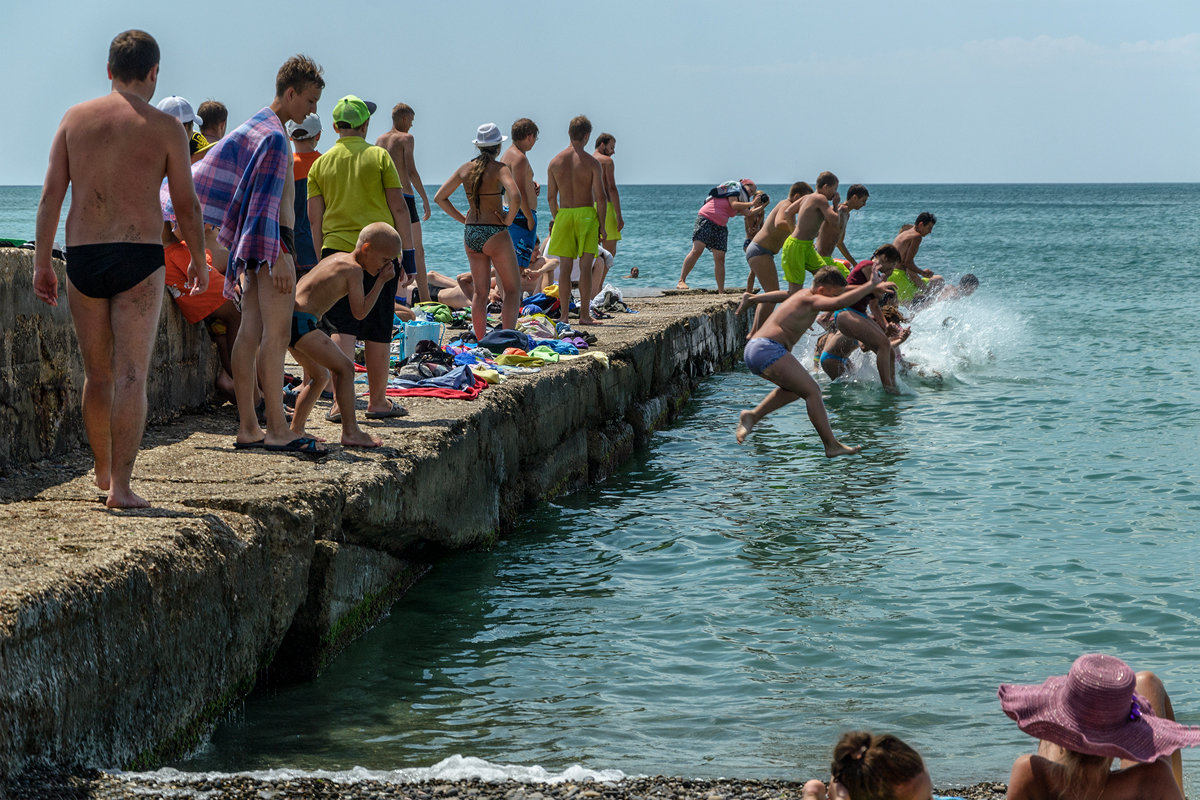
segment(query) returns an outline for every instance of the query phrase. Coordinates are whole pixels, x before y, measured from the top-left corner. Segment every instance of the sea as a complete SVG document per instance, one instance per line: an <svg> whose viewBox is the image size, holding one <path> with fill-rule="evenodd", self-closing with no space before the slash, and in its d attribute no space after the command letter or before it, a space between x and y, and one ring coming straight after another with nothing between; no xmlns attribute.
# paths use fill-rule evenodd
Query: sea
<svg viewBox="0 0 1200 800"><path fill-rule="evenodd" d="M743 446L733 438L739 411L757 405L771 385L740 367L704 380L679 418L610 479L540 506L492 550L448 555L315 682L251 695L192 753L167 771L274 774L300 770L338 776L573 778L642 775L803 779L827 776L832 745L844 730L894 732L921 751L937 787L1006 779L1012 761L1035 746L1000 710L996 687L1062 675L1082 652L1108 652L1163 678L1181 722L1200 726L1200 327L1195 309L1180 305L1200 236L1200 185L870 185L869 203L851 216L846 244L860 260L926 210L939 219L915 260L954 281L970 271L981 285L968 299L937 303L912 316L900 397L884 394L870 362L836 383L818 377L834 430L844 442L864 446L860 455L828 460L799 403L760 422ZM622 186L625 226L610 281L630 297L675 284L707 186ZM424 228L429 267L452 276L466 269L459 226L436 209ZM31 238L37 187L0 187L0 236ZM731 226L727 290L744 289L740 219ZM1200 794L1200 757L1184 752L1188 794ZM705 254L688 281L694 287L714 287L711 258ZM466 481L430 503L471 502ZM811 364L811 335L794 352ZM766 186L773 199L785 197L787 186Z"/></svg>

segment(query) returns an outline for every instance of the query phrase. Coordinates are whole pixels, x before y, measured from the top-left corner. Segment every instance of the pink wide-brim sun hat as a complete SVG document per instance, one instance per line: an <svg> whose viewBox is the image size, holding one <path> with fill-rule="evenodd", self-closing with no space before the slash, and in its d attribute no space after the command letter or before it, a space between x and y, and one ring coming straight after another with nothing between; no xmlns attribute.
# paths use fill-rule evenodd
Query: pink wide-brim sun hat
<svg viewBox="0 0 1200 800"><path fill-rule="evenodd" d="M1151 763L1184 747L1200 745L1200 728L1186 726L1154 716L1149 703L1134 693L1135 673L1126 663L1116 657L1100 654L1084 654L1076 660L1067 675L1050 677L1041 685L1001 685L998 692L1003 710L1025 733L1080 753Z"/></svg>

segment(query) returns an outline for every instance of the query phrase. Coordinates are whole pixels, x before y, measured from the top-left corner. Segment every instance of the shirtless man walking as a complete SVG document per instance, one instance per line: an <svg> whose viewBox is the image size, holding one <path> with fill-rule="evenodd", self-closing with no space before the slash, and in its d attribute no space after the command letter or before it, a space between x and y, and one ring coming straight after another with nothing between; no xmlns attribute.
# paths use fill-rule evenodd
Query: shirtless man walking
<svg viewBox="0 0 1200 800"><path fill-rule="evenodd" d="M415 250L416 280L421 302L430 298L422 238L421 220L429 220L431 216L430 203L415 164L414 152L415 138L410 132L415 116L414 110L405 103L398 103L392 110L393 127L377 138L376 145L387 150L392 157L401 181L401 189L408 209L411 228L411 242ZM418 215L414 192L420 195L423 205L423 216Z"/></svg>
<svg viewBox="0 0 1200 800"><path fill-rule="evenodd" d="M823 224L818 232L815 246L818 254L827 266L835 266L841 268L831 257L836 246L851 265L845 269L845 275L857 263L850 254L845 244L845 237L850 213L864 207L869 197L868 189L863 184L854 184L848 189L846 202L837 203L836 195L833 204L837 213L838 221L836 225Z"/></svg>
<svg viewBox="0 0 1200 800"><path fill-rule="evenodd" d="M745 255L751 270L749 292L756 277L766 292L778 291L779 287L778 274L774 259L796 224L796 214L803 197L812 194L812 186L800 180L790 187L788 198L779 202L764 218L763 224L745 250ZM756 309L753 323L747 339L753 338L755 333L774 310L774 304L762 303Z"/></svg>
<svg viewBox="0 0 1200 800"><path fill-rule="evenodd" d="M83 420L95 461L96 485L107 492L106 505L111 508L147 507L149 503L133 492L129 484L147 413L146 379L162 303L165 262L160 236L163 219L158 190L165 175L189 253L188 280L191 294L203 293L208 283L200 205L192 183L187 135L177 119L149 104L158 79L160 51L153 37L139 29L119 33L110 46L107 66L113 92L70 108L63 117L51 145L48 168L37 215L33 286L38 298L56 307L59 287L51 262L51 249L68 185L73 195L66 226L68 299L84 365Z"/></svg>
<svg viewBox="0 0 1200 800"><path fill-rule="evenodd" d="M519 201L521 209L509 227L519 269L527 268L533 258L537 240L537 217L536 213L538 188L534 179L534 173L526 154L530 151L538 139L539 133L537 125L527 117L515 121L511 128L511 145L498 160L508 165L521 194Z"/></svg>
<svg viewBox="0 0 1200 800"><path fill-rule="evenodd" d="M803 287L806 271L814 273L826 265L817 252L813 242L822 224L838 226L838 215L829 203L838 189L838 178L831 172L825 171L818 176L816 192L804 197L796 210L797 216L794 230L784 243L782 250L782 264L784 277L789 282L789 292L794 292Z"/></svg>
<svg viewBox="0 0 1200 800"><path fill-rule="evenodd" d="M615 257L617 250L617 242L621 240L624 222L621 210L619 191L615 182L613 156L615 152L615 137L609 133L602 133L597 137L593 155L601 165L604 187L608 204L604 229L607 237L601 237L601 245Z"/></svg>
<svg viewBox="0 0 1200 800"><path fill-rule="evenodd" d="M580 288L579 323L588 325L599 324L589 315L592 292L591 268L600 240L606 238L605 218L608 212L600 163L584 150L593 128L585 115L572 118L568 129L570 145L551 160L548 166L548 201L554 224L547 253L560 258L559 296L562 307L561 321L568 322L568 314L573 260L579 259L579 284Z"/></svg>

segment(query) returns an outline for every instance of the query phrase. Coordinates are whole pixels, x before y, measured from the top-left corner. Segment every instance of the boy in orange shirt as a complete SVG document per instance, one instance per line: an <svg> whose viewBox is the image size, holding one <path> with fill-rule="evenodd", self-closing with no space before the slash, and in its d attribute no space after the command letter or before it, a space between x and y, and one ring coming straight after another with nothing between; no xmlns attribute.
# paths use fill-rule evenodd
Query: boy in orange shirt
<svg viewBox="0 0 1200 800"><path fill-rule="evenodd" d="M215 229L205 225L205 253L209 276L207 289L198 295L190 293L187 272L190 261L190 253L186 242L179 238L171 223L164 222L162 240L164 248L166 289L186 320L193 324L203 321L217 346L221 365L215 383L218 393L231 402L235 402L231 363L231 349L240 325L241 315L236 305L223 296L223 274L213 266L213 249L227 258L227 251L216 242Z"/></svg>

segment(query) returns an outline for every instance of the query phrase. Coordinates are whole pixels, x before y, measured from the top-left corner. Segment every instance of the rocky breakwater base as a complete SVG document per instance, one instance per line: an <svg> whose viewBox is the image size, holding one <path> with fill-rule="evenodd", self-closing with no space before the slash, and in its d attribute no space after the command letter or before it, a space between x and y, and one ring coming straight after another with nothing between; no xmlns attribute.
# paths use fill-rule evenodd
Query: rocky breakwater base
<svg viewBox="0 0 1200 800"><path fill-rule="evenodd" d="M210 407L149 427L134 473L134 486L154 507L135 511L107 511L93 482L86 446L58 444L56 455L26 464L0 463L3 534L0 538L0 785L39 764L111 768L150 767L193 746L233 702L261 682L311 679L341 647L377 619L444 549L487 548L531 505L604 478L677 413L701 377L731 365L742 349L746 321L735 316L733 300L709 294L686 294L638 301L639 314L623 314L594 329L608 364L592 357L556 364L487 389L476 401L405 398L410 417L362 423L386 443L373 451L341 449L315 460L256 451L234 451L234 407ZM77 415L78 387L70 367L34 368L42 359L71 359L72 340L45 332L63 316L25 304L9 307L33 341L23 344L32 359L16 359L11 341L2 365L24 370L25 386L6 386L10 414ZM157 383L172 387L171 373L211 364L202 334L163 356ZM44 380L53 382L63 409L10 409ZM326 422L319 404L308 429L336 443L341 428ZM151 408L161 412L162 394L151 394ZM168 312L163 326L184 325Z"/></svg>

